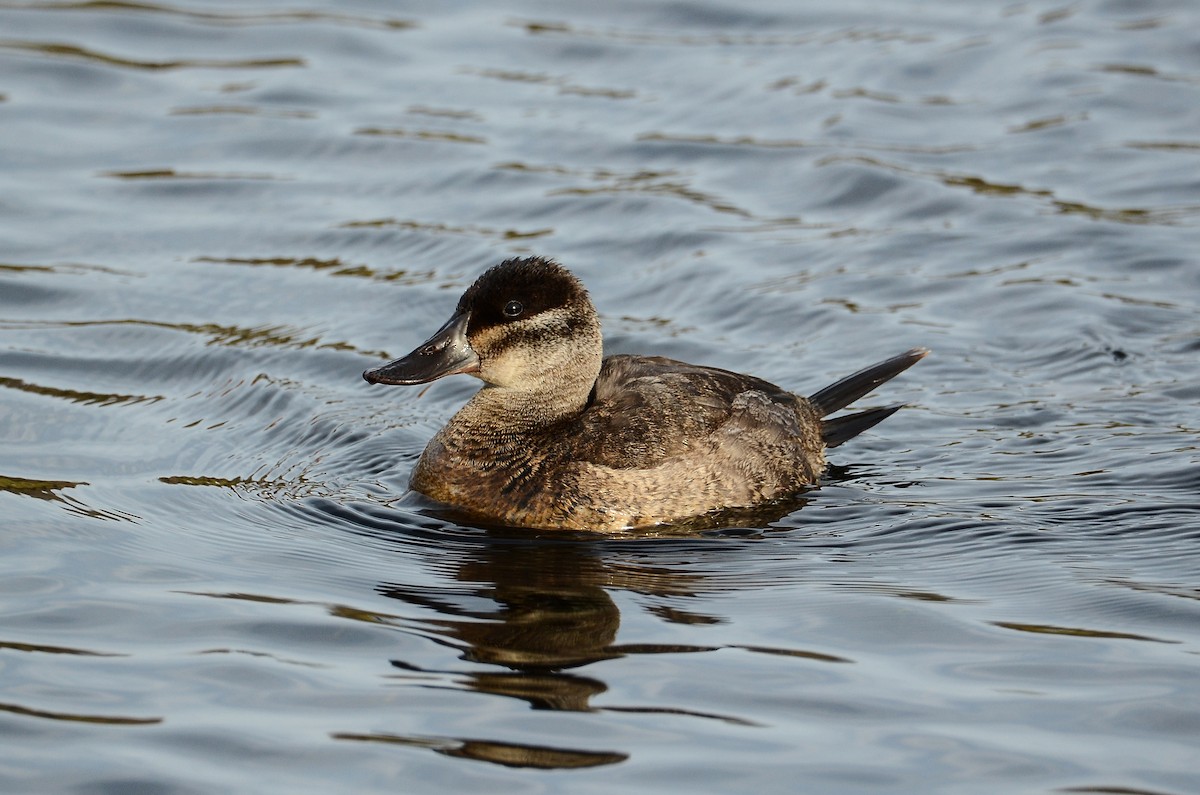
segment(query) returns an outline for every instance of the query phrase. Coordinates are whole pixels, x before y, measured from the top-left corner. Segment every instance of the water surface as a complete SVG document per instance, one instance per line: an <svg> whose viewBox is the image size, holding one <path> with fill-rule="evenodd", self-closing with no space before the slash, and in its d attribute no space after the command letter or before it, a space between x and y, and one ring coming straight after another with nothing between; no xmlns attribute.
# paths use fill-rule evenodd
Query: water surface
<svg viewBox="0 0 1200 795"><path fill-rule="evenodd" d="M1187 2L818 2L430 3L81 3L0 2L0 790L16 792L459 792L1186 793L1200 790L1200 451L1200 45L1200 12ZM608 352L655 353L753 373L804 393L914 345L935 353L878 395L911 406L835 453L828 478L785 515L660 537L601 539L466 526L405 491L409 470L428 439L477 386L466 377L420 389L370 388L358 373L414 346L445 321L460 291L494 261L532 252L560 258L585 280L603 316Z"/></svg>

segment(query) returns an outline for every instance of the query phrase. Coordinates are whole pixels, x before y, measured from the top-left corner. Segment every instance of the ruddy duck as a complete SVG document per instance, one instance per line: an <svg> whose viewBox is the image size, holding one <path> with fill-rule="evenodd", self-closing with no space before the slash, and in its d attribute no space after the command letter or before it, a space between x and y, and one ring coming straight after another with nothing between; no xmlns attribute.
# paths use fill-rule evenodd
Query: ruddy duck
<svg viewBox="0 0 1200 795"><path fill-rule="evenodd" d="M660 357L617 355L603 358L599 317L583 285L565 268L550 259L534 257L507 260L485 272L462 296L451 319L420 347L402 358L362 373L371 384L414 385L459 373L473 374L485 384L427 445L411 477L411 488L484 521L542 529L613 531L680 520L719 509L754 506L798 493L815 482L826 466L825 451L865 431L901 408L900 404L824 420L925 357L926 349L915 349L865 369L804 398L755 377Z"/></svg>

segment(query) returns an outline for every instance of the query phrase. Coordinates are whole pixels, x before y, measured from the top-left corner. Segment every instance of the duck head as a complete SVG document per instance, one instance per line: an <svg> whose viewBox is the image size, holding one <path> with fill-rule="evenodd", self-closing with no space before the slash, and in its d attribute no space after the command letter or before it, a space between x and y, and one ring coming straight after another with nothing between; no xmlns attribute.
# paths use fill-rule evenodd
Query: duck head
<svg viewBox="0 0 1200 795"><path fill-rule="evenodd" d="M553 260L537 257L508 259L485 272L461 297L452 316L434 335L406 356L363 373L364 379L371 383L405 385L425 383L448 375L466 373L478 377L489 386L531 394L555 394L555 402L584 404L599 372L602 358L602 340L598 316L584 286L567 270Z"/></svg>

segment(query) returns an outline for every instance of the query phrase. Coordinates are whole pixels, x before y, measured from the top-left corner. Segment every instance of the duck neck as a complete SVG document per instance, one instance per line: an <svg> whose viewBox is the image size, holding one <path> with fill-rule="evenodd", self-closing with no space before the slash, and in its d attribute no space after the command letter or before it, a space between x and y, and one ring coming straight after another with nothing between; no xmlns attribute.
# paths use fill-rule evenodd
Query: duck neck
<svg viewBox="0 0 1200 795"><path fill-rule="evenodd" d="M594 382L567 389L560 384L545 389L521 389L487 384L452 418L452 423L500 439L507 437L523 437L542 430L579 415L585 409Z"/></svg>

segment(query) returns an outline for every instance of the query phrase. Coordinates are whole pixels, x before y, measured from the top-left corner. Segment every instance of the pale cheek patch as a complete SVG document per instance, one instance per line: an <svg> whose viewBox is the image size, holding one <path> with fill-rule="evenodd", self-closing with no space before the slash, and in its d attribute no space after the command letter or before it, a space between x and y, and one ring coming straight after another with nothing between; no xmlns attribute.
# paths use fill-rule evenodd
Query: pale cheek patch
<svg viewBox="0 0 1200 795"><path fill-rule="evenodd" d="M522 345L519 349L504 350L495 355L484 359L481 374L486 381L501 386L517 387L543 381L548 373L555 369L566 366L561 345L544 344L537 346Z"/></svg>
<svg viewBox="0 0 1200 795"><path fill-rule="evenodd" d="M479 331L471 343L482 363L479 377L496 386L517 387L541 380L554 369L568 366L577 351L575 345L570 343L569 313L565 309L558 308L542 312L522 322L488 327Z"/></svg>
<svg viewBox="0 0 1200 795"><path fill-rule="evenodd" d="M531 369L534 365L527 360L527 356L510 351L498 356L485 359L480 374L485 381L498 386L509 387L515 387L520 385L521 381L529 379Z"/></svg>

